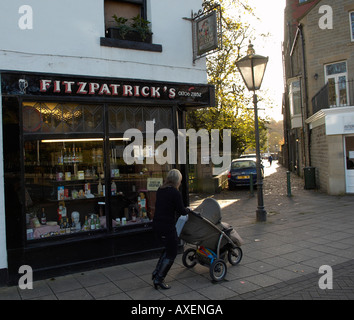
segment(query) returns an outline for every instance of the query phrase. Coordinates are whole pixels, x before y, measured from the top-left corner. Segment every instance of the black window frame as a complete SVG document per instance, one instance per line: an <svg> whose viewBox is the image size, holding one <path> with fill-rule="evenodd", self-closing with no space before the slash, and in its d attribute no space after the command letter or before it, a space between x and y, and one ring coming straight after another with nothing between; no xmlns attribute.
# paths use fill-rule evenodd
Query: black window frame
<svg viewBox="0 0 354 320"><path fill-rule="evenodd" d="M100 37L100 46L114 47L118 48L127 49L147 51L158 52L162 52L162 45L158 44L141 42L135 41L123 40L106 37ZM143 19L147 20L147 0L114 0L115 2L126 3L141 5L141 12L140 14Z"/></svg>

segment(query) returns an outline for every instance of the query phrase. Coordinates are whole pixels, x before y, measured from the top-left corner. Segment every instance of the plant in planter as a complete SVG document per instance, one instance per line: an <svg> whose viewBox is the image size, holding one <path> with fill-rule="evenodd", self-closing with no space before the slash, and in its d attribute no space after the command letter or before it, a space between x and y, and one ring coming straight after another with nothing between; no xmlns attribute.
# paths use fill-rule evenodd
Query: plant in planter
<svg viewBox="0 0 354 320"><path fill-rule="evenodd" d="M117 38L117 39L151 43L152 33L150 29L150 22L144 19L139 15L130 19L133 21L128 25L128 19L123 17L118 17L115 15L111 17L113 17L116 23L116 27L112 27L107 30L108 37L113 38Z"/></svg>
<svg viewBox="0 0 354 320"><path fill-rule="evenodd" d="M128 19L123 17L119 17L118 19L117 15L114 15L112 16L116 23L116 27L115 28L118 34L121 39L125 39L125 38L127 34L131 29L131 28L128 24L127 26Z"/></svg>
<svg viewBox="0 0 354 320"><path fill-rule="evenodd" d="M136 16L132 18L133 24L132 22L132 27L140 36L143 42L150 36L152 35L150 28L150 21L144 19L139 15Z"/></svg>

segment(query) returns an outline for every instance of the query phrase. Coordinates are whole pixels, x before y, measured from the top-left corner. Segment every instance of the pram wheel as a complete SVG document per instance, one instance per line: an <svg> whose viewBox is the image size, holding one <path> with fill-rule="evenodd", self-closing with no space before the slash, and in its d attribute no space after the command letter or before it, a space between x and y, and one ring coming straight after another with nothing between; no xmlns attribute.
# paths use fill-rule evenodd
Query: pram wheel
<svg viewBox="0 0 354 320"><path fill-rule="evenodd" d="M234 266L238 264L241 260L243 255L242 249L239 247L235 247L237 248L230 248L228 251L228 260L230 264Z"/></svg>
<svg viewBox="0 0 354 320"><path fill-rule="evenodd" d="M188 268L193 268L197 263L196 254L196 250L192 248L190 248L185 251L184 252L182 258L183 265Z"/></svg>
<svg viewBox="0 0 354 320"><path fill-rule="evenodd" d="M225 262L223 260L219 259L218 259L214 261L213 262L210 266L210 270L209 268L210 273L210 277L215 281L222 281L226 275L227 271L227 267Z"/></svg>

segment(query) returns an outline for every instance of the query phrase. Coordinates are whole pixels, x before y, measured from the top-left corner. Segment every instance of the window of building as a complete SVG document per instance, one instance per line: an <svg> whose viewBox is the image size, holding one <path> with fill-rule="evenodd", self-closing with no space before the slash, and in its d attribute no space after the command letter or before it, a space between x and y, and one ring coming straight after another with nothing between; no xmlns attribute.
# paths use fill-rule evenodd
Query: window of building
<svg viewBox="0 0 354 320"><path fill-rule="evenodd" d="M173 165L167 164L149 164L143 158L163 156L157 154L158 143L148 149L147 143L138 148L133 148L133 157L139 160L131 164L126 163L123 156L125 149L132 143L123 137L124 131L130 128L138 128L142 133L142 139L146 140L146 121L155 122L155 130L172 127L171 107L120 106L110 105L27 101L22 104L22 116L24 173L24 196L27 239L31 241L44 238L73 237L80 235L91 236L98 233L110 231L119 232L124 229L129 229L146 225L153 220L156 191ZM104 113L109 113L108 122L104 121Z"/></svg>
<svg viewBox="0 0 354 320"><path fill-rule="evenodd" d="M292 116L301 114L301 84L300 79L295 79L297 80L292 80L289 85L289 96L290 108L291 114Z"/></svg>
<svg viewBox="0 0 354 320"><path fill-rule="evenodd" d="M352 41L354 41L354 11L353 11L349 13L350 24L351 40Z"/></svg>
<svg viewBox="0 0 354 320"><path fill-rule="evenodd" d="M344 106L348 104L349 98L349 92L347 86L347 63L345 62L341 62L325 65L325 80L329 85L329 106Z"/></svg>
<svg viewBox="0 0 354 320"><path fill-rule="evenodd" d="M131 19L139 15L146 20L146 11L145 9L146 5L146 1L142 0L125 0L127 1L121 0L105 0L104 3L105 25L105 29L116 26L116 22L113 16L122 17L127 19Z"/></svg>
<svg viewBox="0 0 354 320"><path fill-rule="evenodd" d="M105 23L106 37L116 39L150 43L152 42L151 23L147 20L146 13L146 0L105 0Z"/></svg>
<svg viewBox="0 0 354 320"><path fill-rule="evenodd" d="M149 51L156 52L162 52L162 45L153 43L152 38L153 34L151 30L151 23L147 18L147 0L104 0L105 30L105 37L101 37L100 42L102 46L114 47L128 49Z"/></svg>

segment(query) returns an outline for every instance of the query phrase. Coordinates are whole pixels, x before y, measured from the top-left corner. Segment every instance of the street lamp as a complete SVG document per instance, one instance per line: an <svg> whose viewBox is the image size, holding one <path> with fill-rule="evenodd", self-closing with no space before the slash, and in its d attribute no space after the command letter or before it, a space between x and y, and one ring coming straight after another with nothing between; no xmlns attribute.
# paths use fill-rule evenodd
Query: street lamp
<svg viewBox="0 0 354 320"><path fill-rule="evenodd" d="M264 57L256 54L252 44L250 42L247 52L247 56L244 57L236 62L236 65L249 91L254 91L253 99L255 119L255 138L256 142L257 174L257 184L258 206L256 212L258 222L266 221L267 217L267 213L264 208L263 195L263 183L261 171L260 145L259 140L259 131L258 118L257 99L256 90L260 89L261 85L264 75L268 60L268 57Z"/></svg>

